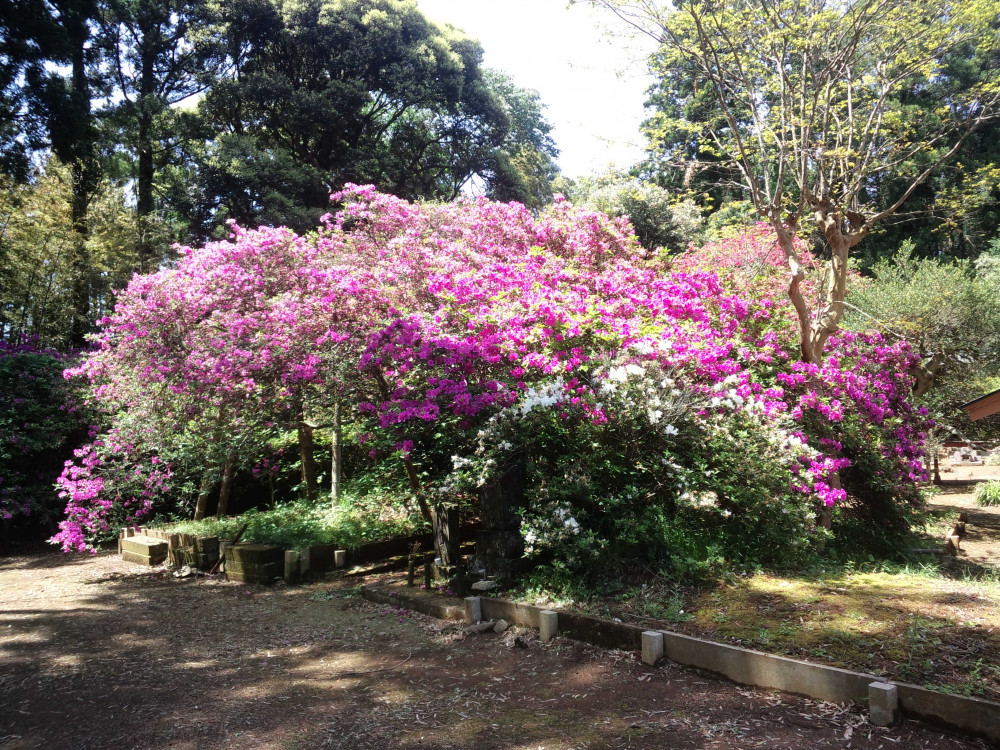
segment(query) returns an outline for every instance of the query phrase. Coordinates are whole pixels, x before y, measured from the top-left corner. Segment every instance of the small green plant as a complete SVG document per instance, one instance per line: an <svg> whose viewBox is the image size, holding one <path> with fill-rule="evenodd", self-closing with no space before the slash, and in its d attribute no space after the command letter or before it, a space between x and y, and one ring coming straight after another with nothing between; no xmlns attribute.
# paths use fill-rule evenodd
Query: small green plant
<svg viewBox="0 0 1000 750"><path fill-rule="evenodd" d="M693 619L694 615L686 610L686 606L683 597L675 592L668 600L652 600L644 602L642 606L642 612L648 617L673 622L681 622Z"/></svg>
<svg viewBox="0 0 1000 750"><path fill-rule="evenodd" d="M1000 505L1000 481L994 480L989 481L978 485L975 492L975 503L979 506L995 506Z"/></svg>

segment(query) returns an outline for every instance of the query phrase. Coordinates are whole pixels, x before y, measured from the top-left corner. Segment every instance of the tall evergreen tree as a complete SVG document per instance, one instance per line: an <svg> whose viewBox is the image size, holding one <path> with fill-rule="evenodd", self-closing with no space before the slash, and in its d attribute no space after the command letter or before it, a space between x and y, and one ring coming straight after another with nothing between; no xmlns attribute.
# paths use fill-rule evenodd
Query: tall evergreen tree
<svg viewBox="0 0 1000 750"><path fill-rule="evenodd" d="M45 123L51 149L58 159L69 166L72 178L71 222L75 235L73 256L74 278L71 344L81 347L92 325L90 306L92 275L92 266L87 244L89 204L100 180L98 130L92 109L92 101L96 95L93 76L96 53L92 37L98 9L95 0L53 0L46 7L48 15L38 18L33 38L46 61L67 65L68 73L36 67L29 70L28 85L34 96L33 106Z"/></svg>
<svg viewBox="0 0 1000 750"><path fill-rule="evenodd" d="M130 155L136 188L136 208L140 272L150 271L158 261L153 216L155 210L154 181L157 172L177 160L173 142L179 131L178 114L170 108L181 102L204 92L215 80L223 64L225 50L218 26L219 17L215 5L207 0L108 0L101 6L99 43L115 90L111 119L117 129L117 139Z"/></svg>

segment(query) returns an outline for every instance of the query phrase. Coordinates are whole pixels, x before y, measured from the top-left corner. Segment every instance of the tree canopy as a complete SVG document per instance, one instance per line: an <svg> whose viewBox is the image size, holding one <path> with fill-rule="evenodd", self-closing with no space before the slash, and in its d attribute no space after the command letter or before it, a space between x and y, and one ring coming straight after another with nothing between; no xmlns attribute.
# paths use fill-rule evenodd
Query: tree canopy
<svg viewBox="0 0 1000 750"><path fill-rule="evenodd" d="M231 3L194 0L16 0L0 8L0 171L10 227L28 227L27 208L69 218L69 225L31 249L22 241L28 234L0 235L0 263L27 270L45 248L59 246L60 258L45 257L47 274L57 267L66 283L32 288L41 273L4 281L4 337L14 341L24 330L38 332L48 344L81 346L105 307L110 286L132 271L148 272L174 261L173 242L196 242L224 234L229 218L246 225L287 225L308 232L328 207L330 194L347 182L365 182L406 198L451 199L464 189L538 208L550 201L557 152L537 94L514 84L504 73L483 68L481 46L458 30L430 23L410 0L241 0ZM26 294L46 299L68 313L35 322ZM109 276L105 251L113 233L119 255ZM68 192L53 189L56 172L67 180ZM116 226L91 239L95 225ZM69 329L58 334L53 329L56 320ZM120 196L122 204L111 207L110 196Z"/></svg>
<svg viewBox="0 0 1000 750"><path fill-rule="evenodd" d="M843 314L848 253L881 221L895 213L942 165L958 153L971 133L996 117L1000 86L997 18L992 3L975 0L942 3L935 0L754 0L750 2L688 0L669 10L653 0L593 0L661 43L650 64L659 81L653 92L654 116L645 124L655 162L683 173L687 182L704 171L716 188L747 197L774 229L791 271L789 294L798 313L803 359L817 362ZM800 292L804 271L793 241L798 232L815 230L823 237L831 258L820 298L813 303ZM971 56L984 62L971 76L962 61Z"/></svg>
<svg viewBox="0 0 1000 750"><path fill-rule="evenodd" d="M207 186L233 217L243 223L285 223L306 230L316 211L326 205L329 193L346 183L370 183L404 198L453 199L472 177L484 180L487 193L540 206L547 196L543 186L556 152L535 95L517 88L506 77L483 70L481 45L454 28L434 25L406 0L310 0L299 2L242 2L233 5L227 17L228 39L235 73L210 89L201 109L218 133L207 155ZM267 200L276 189L294 200L302 216L284 212L279 200ZM542 179L542 188L525 183ZM284 178L274 182L275 170Z"/></svg>

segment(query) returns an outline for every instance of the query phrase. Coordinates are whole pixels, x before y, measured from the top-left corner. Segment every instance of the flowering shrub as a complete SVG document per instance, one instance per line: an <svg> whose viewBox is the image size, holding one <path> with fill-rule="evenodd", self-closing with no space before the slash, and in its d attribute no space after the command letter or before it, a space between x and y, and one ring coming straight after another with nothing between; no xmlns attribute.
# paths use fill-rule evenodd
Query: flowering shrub
<svg viewBox="0 0 1000 750"><path fill-rule="evenodd" d="M234 230L231 240L184 252L177 268L133 280L104 324L99 351L77 371L90 376L96 397L111 410L202 436L206 450L223 442L246 470L262 462L260 435L342 403L350 429L375 465L402 464L418 499L457 503L516 463L526 465L530 482L523 524L529 552L582 566L597 554L668 554L677 541L664 527L691 529L725 554L758 559L785 557L817 540L816 513L828 506L912 499L923 425L905 403L907 351L862 335L831 339L823 366L799 364L788 318L766 294L747 294L733 273L700 270L704 264L684 259L671 267L641 249L625 223L557 201L538 219L519 205L476 200L444 205L411 204L365 187L350 186L333 198L343 206L313 234L299 237L284 229ZM69 548L80 548L102 523L81 510L107 506L110 491L128 512L146 511L187 458L168 460L163 429L127 441L106 439L97 463L85 452L64 476L72 513L59 538ZM155 472L110 454L122 451L165 460Z"/></svg>
<svg viewBox="0 0 1000 750"><path fill-rule="evenodd" d="M59 495L67 501L66 518L60 522L60 531L56 538L62 545L64 551L88 549L94 551L93 543L113 539L120 527L136 525L152 516L154 503L158 501L162 510L168 508L171 473L170 467L157 456L141 456L113 427L109 432L74 451L75 461L68 461L58 480Z"/></svg>
<svg viewBox="0 0 1000 750"><path fill-rule="evenodd" d="M59 504L51 483L76 433L86 429L85 417L72 387L61 377L68 360L65 356L51 350L38 348L33 342L10 344L0 341L0 519L7 520L33 514L44 516L58 512Z"/></svg>

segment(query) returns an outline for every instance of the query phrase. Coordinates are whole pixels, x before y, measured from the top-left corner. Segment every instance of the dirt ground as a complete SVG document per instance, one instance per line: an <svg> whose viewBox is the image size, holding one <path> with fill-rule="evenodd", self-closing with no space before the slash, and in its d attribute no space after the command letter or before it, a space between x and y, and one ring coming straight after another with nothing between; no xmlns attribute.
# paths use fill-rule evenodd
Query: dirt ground
<svg viewBox="0 0 1000 750"><path fill-rule="evenodd" d="M928 504L930 510L941 514L942 520L950 522L956 520L958 513L964 512L970 517L966 528L967 536L961 541L958 561L971 567L981 566L985 569L1000 569L1000 506L979 507L974 504L975 482L991 479L1000 479L1000 467L959 467L942 474L943 483L938 494L931 499Z"/></svg>
<svg viewBox="0 0 1000 750"><path fill-rule="evenodd" d="M180 580L126 563L108 553L92 557L53 554L0 558L0 748L323 748L455 748L568 750L572 748L784 749L823 748L982 748L986 744L909 721L887 730L869 726L861 709L824 704L786 695L748 689L676 666L645 667L633 653L603 651L560 639L542 645L531 632L463 636L458 626L363 601L357 594L357 578L332 577L300 587L252 587L203 578Z"/></svg>

